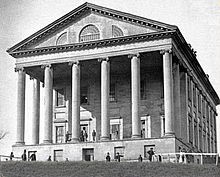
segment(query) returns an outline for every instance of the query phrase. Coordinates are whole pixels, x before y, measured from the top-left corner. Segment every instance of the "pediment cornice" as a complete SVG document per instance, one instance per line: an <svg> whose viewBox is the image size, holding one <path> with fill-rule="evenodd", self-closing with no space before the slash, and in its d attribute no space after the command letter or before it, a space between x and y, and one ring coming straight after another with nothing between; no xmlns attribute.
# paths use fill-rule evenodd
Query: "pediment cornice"
<svg viewBox="0 0 220 177"><path fill-rule="evenodd" d="M72 11L63 16L57 20L48 25L35 33L7 50L8 53L10 53L28 48L28 47L37 43L41 40L54 33L60 29L71 23L88 14L92 13L107 17L107 18L111 18L136 25L152 29L154 29L159 32L168 31L172 31L176 29L177 29L177 27L173 25L169 25L164 23L152 20L142 17L123 12L104 7L89 3L86 2Z"/></svg>
<svg viewBox="0 0 220 177"><path fill-rule="evenodd" d="M107 39L98 40L86 42L84 42L69 44L55 46L51 46L38 48L21 50L12 52L8 53L15 58L25 57L32 56L47 54L55 53L72 51L89 49L110 46L122 45L126 44L153 40L157 39L168 38L175 34L175 31L167 31L163 32L157 32L141 34L129 36L120 37Z"/></svg>

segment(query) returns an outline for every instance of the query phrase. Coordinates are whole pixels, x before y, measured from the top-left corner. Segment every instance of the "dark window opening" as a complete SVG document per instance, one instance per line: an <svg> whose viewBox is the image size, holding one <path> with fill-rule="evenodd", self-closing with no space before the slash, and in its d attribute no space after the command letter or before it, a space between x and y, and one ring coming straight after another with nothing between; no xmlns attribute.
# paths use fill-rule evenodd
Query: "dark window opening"
<svg viewBox="0 0 220 177"><path fill-rule="evenodd" d="M82 87L81 90L80 94L81 92L81 99L80 97L81 104L88 104L88 87Z"/></svg>
<svg viewBox="0 0 220 177"><path fill-rule="evenodd" d="M56 106L65 106L65 92L63 88L61 89L57 89L56 94Z"/></svg>

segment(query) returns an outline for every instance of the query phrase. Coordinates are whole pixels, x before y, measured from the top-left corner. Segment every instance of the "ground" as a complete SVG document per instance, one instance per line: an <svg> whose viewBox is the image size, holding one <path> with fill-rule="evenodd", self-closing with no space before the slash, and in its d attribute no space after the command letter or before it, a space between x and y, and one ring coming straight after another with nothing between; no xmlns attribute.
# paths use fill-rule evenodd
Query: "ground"
<svg viewBox="0 0 220 177"><path fill-rule="evenodd" d="M156 163L124 162L108 162L110 163L102 162L0 162L0 177L52 177L56 176L63 177L145 177L143 176L152 177L187 177L191 176L196 177L219 177L220 171L220 166L210 165L184 164L162 163Z"/></svg>

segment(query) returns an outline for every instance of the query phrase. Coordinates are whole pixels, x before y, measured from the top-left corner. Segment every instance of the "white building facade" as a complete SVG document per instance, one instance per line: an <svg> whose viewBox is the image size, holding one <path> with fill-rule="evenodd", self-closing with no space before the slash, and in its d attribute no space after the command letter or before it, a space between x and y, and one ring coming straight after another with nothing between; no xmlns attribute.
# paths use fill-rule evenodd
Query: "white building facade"
<svg viewBox="0 0 220 177"><path fill-rule="evenodd" d="M7 52L16 59L16 66L15 70L18 74L17 121L17 140L13 148L15 154L20 155L25 148L29 154L36 152L37 160L45 161L50 155L55 160L61 161L67 158L74 161L83 160L105 160L105 154L109 151L113 158L118 151L126 159L136 159L140 154L147 159L147 152L151 147L158 153L178 152L182 149L198 152L216 152L217 141L216 136L216 107L220 102L219 98L197 60L195 53L185 40L178 28L174 26L126 13L88 3L85 3L9 49ZM33 93L32 144L25 144L25 80L26 75L30 76L33 82ZM40 104L44 104L44 133L42 143L40 139ZM44 97L44 103L40 103L40 83L43 83Z"/></svg>

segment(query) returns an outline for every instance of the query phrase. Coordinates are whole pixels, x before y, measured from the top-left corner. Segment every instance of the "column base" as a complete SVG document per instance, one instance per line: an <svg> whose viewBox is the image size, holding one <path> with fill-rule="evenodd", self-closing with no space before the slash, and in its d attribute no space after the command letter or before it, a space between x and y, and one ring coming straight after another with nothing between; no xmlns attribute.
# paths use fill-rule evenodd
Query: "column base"
<svg viewBox="0 0 220 177"><path fill-rule="evenodd" d="M103 141L109 141L111 139L107 136L103 136L103 138L102 136L100 140Z"/></svg>
<svg viewBox="0 0 220 177"><path fill-rule="evenodd" d="M16 142L15 145L12 146L24 146L25 144L25 142Z"/></svg>
<svg viewBox="0 0 220 177"><path fill-rule="evenodd" d="M167 137L174 137L175 135L175 133L173 132L167 132L167 134L166 132L164 136Z"/></svg>
<svg viewBox="0 0 220 177"><path fill-rule="evenodd" d="M52 140L43 140L43 143L41 144L52 144Z"/></svg>
<svg viewBox="0 0 220 177"><path fill-rule="evenodd" d="M132 139L141 139L141 135L132 135Z"/></svg>
<svg viewBox="0 0 220 177"><path fill-rule="evenodd" d="M79 141L79 139L77 138L72 138L70 142L73 143L78 143Z"/></svg>

